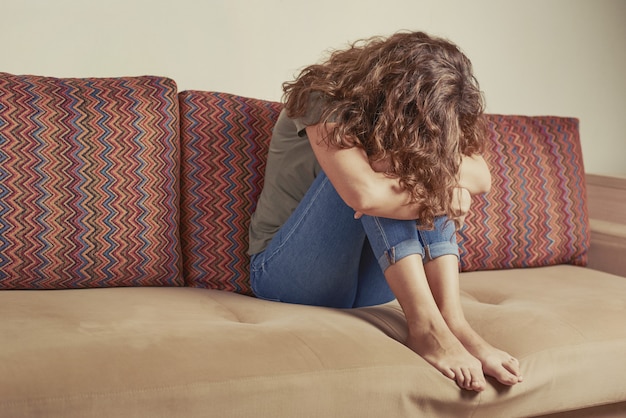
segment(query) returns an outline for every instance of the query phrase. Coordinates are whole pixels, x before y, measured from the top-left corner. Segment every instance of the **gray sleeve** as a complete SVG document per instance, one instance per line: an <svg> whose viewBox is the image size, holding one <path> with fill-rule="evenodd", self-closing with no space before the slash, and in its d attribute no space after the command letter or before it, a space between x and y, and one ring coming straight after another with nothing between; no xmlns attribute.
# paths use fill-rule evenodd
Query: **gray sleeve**
<svg viewBox="0 0 626 418"><path fill-rule="evenodd" d="M325 104L321 94L317 93L312 93L309 98L309 102L307 108L307 113L301 117L294 120L297 130L299 136L302 137L306 134L305 131L306 127L319 123L323 110Z"/></svg>

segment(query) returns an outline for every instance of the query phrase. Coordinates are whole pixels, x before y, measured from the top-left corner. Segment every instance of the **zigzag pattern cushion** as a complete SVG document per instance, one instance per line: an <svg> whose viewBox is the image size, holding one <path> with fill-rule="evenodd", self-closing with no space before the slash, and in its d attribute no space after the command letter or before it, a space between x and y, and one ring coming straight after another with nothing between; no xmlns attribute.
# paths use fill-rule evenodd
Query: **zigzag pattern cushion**
<svg viewBox="0 0 626 418"><path fill-rule="evenodd" d="M573 118L487 115L490 135L484 156L490 166L492 175L492 189L488 195L475 197L465 226L459 233L461 267L463 271L545 266L555 264L586 265L589 242L589 230L582 156L578 130L578 120Z"/></svg>
<svg viewBox="0 0 626 418"><path fill-rule="evenodd" d="M183 248L185 282L187 286L226 290L251 295L249 281L248 232L249 220L261 190L266 157L272 130L281 108L279 103L213 92L187 91L180 93L182 154L183 165L181 181L182 196L181 209L181 233Z"/></svg>
<svg viewBox="0 0 626 418"><path fill-rule="evenodd" d="M46 289L154 285L182 285L177 221L178 217L179 126L176 84L170 79L154 77L95 79L62 79L33 76L18 76L1 73L0 78L0 289Z"/></svg>

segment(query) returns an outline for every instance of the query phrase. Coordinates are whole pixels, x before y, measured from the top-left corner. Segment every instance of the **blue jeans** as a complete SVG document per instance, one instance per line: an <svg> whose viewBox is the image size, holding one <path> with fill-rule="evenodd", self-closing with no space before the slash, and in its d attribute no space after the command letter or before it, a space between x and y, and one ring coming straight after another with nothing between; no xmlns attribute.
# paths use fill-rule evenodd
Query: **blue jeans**
<svg viewBox="0 0 626 418"><path fill-rule="evenodd" d="M434 230L418 230L416 222L364 216L360 219L354 219L354 211L344 203L323 171L317 177L294 212L272 239L264 251L251 257L251 286L256 296L263 299L292 303L343 308L347 308L376 305L388 302L395 298L384 277L386 268L408 255L419 254L424 258L430 259L447 254L459 255L454 224L443 217L436 218Z"/></svg>

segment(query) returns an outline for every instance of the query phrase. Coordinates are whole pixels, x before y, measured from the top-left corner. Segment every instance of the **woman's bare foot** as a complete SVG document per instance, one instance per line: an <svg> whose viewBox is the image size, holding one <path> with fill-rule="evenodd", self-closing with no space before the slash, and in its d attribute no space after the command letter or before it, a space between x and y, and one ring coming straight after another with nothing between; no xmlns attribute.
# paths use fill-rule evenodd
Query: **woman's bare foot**
<svg viewBox="0 0 626 418"><path fill-rule="evenodd" d="M480 392L486 388L486 382L481 362L469 352L452 332L439 309L426 277L420 254L411 254L395 262L385 270L385 276L405 315L408 329L407 346L421 356L443 374L456 382L458 386L464 389Z"/></svg>
<svg viewBox="0 0 626 418"><path fill-rule="evenodd" d="M482 363L482 369L485 374L493 377L501 383L510 386L514 385L523 381L523 377L520 372L519 361L509 354L492 346L483 339L479 334L475 332L467 322L463 320L456 324L449 324L452 332L456 336L466 349Z"/></svg>
<svg viewBox="0 0 626 418"><path fill-rule="evenodd" d="M484 374L493 377L501 383L507 385L513 385L523 380L520 369L518 360L507 353L492 346L473 330L465 318L462 309L459 286L458 259L453 255L446 255L431 260L425 266L426 275L434 298L447 325L452 333L468 351L481 362Z"/></svg>
<svg viewBox="0 0 626 418"><path fill-rule="evenodd" d="M422 357L447 377L455 381L460 388L480 392L486 388L486 383L482 369L481 361L472 355L452 333L443 322L443 325L435 326L424 326L410 327L406 345Z"/></svg>

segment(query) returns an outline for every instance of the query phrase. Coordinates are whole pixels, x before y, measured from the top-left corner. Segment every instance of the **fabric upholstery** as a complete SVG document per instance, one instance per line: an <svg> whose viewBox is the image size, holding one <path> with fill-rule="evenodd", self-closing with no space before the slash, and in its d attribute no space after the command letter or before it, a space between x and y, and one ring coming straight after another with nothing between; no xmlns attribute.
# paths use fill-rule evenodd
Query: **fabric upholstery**
<svg viewBox="0 0 626 418"><path fill-rule="evenodd" d="M176 86L172 80L160 77L65 79L1 73L0 78L0 289L43 289L182 284L178 230L179 119Z"/></svg>
<svg viewBox="0 0 626 418"><path fill-rule="evenodd" d="M540 266L565 263L585 266L589 244L584 175L577 120L572 118L487 115L490 131L484 155L492 171L493 182L492 191L488 195L475 197L465 228L459 232L462 271ZM182 185L182 226L185 276L187 285L229 290L250 295L248 280L247 234L248 220L261 188L265 155L272 128L281 106L277 103L220 93L190 91L180 94L181 103L183 164Z"/></svg>
<svg viewBox="0 0 626 418"><path fill-rule="evenodd" d="M576 266L561 265L538 268L462 273L462 301L468 320L486 339L519 358L525 381L509 389L489 378L486 390L479 394L464 391L401 343L406 334L406 322L398 304L343 310L269 302L229 292L189 288L133 288L0 292L0 366L0 415L11 417L127 417L131 416L180 417L527 417L620 402L623 408L626 391L626 328L622 323L626 313L626 279ZM587 416L597 416L593 408Z"/></svg>
<svg viewBox="0 0 626 418"><path fill-rule="evenodd" d="M248 233L249 220L261 190L267 152L272 130L281 108L279 103L247 98L224 93L192 91L180 92L182 158L183 164L181 180L181 234L183 245L185 282L187 286L227 290L251 295L249 282Z"/></svg>
<svg viewBox="0 0 626 418"><path fill-rule="evenodd" d="M461 265L463 271L541 266L565 263L580 265L586 265L589 242L589 231L583 161L578 129L578 120L573 118L488 115L489 135L484 156L491 169L492 177L492 191L486 195L475 197L465 227L459 234Z"/></svg>

